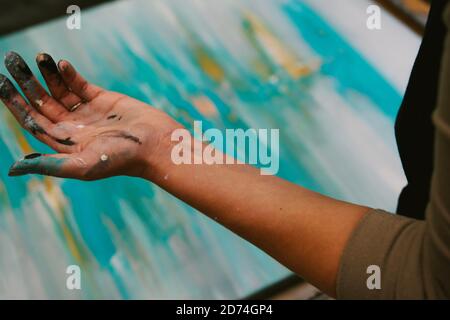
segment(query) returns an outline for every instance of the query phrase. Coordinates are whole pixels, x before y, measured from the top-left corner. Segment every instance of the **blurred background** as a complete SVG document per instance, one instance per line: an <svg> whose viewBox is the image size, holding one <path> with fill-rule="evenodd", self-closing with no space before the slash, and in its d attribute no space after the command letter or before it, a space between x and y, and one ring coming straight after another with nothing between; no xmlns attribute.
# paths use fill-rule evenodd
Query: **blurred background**
<svg viewBox="0 0 450 320"><path fill-rule="evenodd" d="M101 3L110 1L112 0L80 0L76 1L64 0L39 0L35 1L23 0L0 0L2 10L0 12L0 34L4 34L16 31L31 25L64 15L68 6L72 4L76 4L82 9L97 5ZM431 0L380 0L377 1L417 31L420 32L425 24Z"/></svg>

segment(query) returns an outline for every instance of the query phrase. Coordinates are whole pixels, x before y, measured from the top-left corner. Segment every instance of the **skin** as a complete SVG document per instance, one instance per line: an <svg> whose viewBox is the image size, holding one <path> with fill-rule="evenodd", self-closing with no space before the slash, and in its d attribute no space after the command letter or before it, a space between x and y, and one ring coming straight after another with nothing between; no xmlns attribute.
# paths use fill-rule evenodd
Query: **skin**
<svg viewBox="0 0 450 320"><path fill-rule="evenodd" d="M57 65L48 54L39 54L36 59L39 68L49 88L51 95L47 93L18 54L11 52L5 56L5 65L25 95L29 103L21 96L7 77L0 74L0 97L21 125L38 139L53 148L59 154L51 155L44 155L45 159L33 162L37 169L29 165L30 173L44 172L50 175L88 180L98 179L116 175L142 176L148 160L158 156L159 144L174 129L181 126L166 114L130 97L89 84L74 69L69 62L62 60ZM51 166L48 158L62 158L66 160L58 166ZM16 162L11 168L9 174L14 175L26 173L22 170L18 171ZM102 155L107 155L106 161L101 159ZM73 106L77 106L74 111L70 111ZM19 162L31 162L26 159Z"/></svg>
<svg viewBox="0 0 450 320"><path fill-rule="evenodd" d="M56 65L48 54L38 54L36 61L52 95L46 92L31 73L23 60L15 53L7 53L5 61L8 70L21 88L29 102L24 99L5 76L0 75L0 98L24 128L55 150L57 154L48 155L32 154L12 165L9 174L13 176L33 173L84 180L93 180L119 175L141 177L158 185L262 249L286 266L331 296L335 296L340 257L351 234L369 208L340 201L318 194L274 176L263 176L258 169L248 165L240 164L209 165L205 164L177 165L171 161L171 150L178 142L170 141L172 132L183 127L165 113L139 101L119 93L108 91L87 82L68 61L62 60ZM193 149L199 144L191 143Z"/></svg>

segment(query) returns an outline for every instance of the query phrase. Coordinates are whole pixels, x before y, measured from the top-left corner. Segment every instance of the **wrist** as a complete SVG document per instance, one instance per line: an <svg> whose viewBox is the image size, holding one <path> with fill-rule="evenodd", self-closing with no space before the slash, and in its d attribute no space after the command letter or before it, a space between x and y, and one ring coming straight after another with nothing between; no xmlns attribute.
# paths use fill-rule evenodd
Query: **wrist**
<svg viewBox="0 0 450 320"><path fill-rule="evenodd" d="M171 158L172 148L179 142L175 141L172 141L172 134L175 130L184 129L182 125L176 123L169 129L165 130L160 136L157 143L151 147L147 147L143 161L143 169L140 177L157 184L168 175L173 165L174 165Z"/></svg>

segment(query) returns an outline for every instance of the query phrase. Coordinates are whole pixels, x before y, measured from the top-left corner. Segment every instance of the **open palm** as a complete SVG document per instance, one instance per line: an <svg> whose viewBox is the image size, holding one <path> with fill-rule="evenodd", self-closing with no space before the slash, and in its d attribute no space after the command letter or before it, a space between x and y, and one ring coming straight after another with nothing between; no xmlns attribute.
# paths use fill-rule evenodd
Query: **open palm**
<svg viewBox="0 0 450 320"><path fill-rule="evenodd" d="M90 180L116 175L140 176L150 158L156 155L161 142L179 125L165 113L137 100L122 94L105 90L87 82L68 61L62 60L57 65L48 54L39 54L35 59L51 93L50 96L34 76L25 62L17 53L11 52L5 56L5 65L22 90L29 103L21 95L6 76L0 74L0 97L21 125L38 139L53 148L58 154L50 155L32 154L17 162L10 169L9 175L21 175L31 173Z"/></svg>

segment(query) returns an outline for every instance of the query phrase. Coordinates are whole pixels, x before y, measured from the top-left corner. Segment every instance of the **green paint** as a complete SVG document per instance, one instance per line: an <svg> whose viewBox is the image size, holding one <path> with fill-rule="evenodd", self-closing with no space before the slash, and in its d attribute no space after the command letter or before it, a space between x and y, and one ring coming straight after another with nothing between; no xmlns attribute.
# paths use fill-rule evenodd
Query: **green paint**
<svg viewBox="0 0 450 320"><path fill-rule="evenodd" d="M57 158L45 156L41 156L35 158L29 159L25 159L15 162L11 167L8 174L10 176L19 176L28 174L32 174L51 175L51 176L56 175L60 172L63 165L68 159L64 158Z"/></svg>

